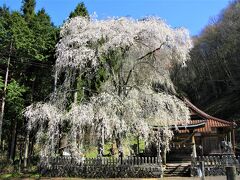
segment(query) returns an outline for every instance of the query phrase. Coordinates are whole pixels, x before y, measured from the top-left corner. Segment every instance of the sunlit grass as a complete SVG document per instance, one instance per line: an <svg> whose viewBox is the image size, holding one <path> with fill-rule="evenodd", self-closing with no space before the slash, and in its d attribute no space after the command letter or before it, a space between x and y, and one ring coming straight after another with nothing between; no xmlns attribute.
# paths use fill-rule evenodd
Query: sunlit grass
<svg viewBox="0 0 240 180"><path fill-rule="evenodd" d="M123 147L123 151L125 156L134 155L134 150L136 152L137 144L137 138L133 136L129 136L129 137L124 139L122 143ZM84 149L84 154L86 158L96 158L98 154L97 145L93 145L89 146L86 146ZM118 151L116 145L116 143L113 143L109 141L104 143L104 150L103 154L110 157L110 150L112 146L115 152L115 153L114 157L118 157ZM142 153L144 152L145 148L145 144L144 140L139 139L139 152ZM136 156L137 154L135 152L135 154Z"/></svg>

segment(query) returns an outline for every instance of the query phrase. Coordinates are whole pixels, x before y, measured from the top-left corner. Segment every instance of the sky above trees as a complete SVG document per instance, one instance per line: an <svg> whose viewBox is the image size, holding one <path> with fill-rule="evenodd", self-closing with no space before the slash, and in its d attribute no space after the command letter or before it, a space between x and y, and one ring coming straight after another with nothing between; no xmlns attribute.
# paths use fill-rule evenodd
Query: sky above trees
<svg viewBox="0 0 240 180"><path fill-rule="evenodd" d="M169 24L173 27L179 27L183 26L190 30L191 35L196 35L200 33L202 29L214 19L220 12L223 9L229 4L229 0L113 0L83 0L90 14L96 12L98 19L104 19L108 17L114 17L125 16L132 17L137 19L142 18L146 16L158 16L164 19ZM37 10L43 7L47 10L46 11L51 17L54 24L58 26L62 25L63 21L66 20L70 13L76 6L81 1L79 0L37 0ZM19 10L21 5L21 0L3 0L0 4L1 5L5 4L10 7L11 10Z"/></svg>

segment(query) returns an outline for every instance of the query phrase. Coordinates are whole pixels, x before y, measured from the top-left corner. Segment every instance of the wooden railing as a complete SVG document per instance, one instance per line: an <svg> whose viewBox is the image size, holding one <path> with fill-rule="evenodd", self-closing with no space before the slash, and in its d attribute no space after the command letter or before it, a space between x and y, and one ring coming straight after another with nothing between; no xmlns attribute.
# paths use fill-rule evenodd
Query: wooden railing
<svg viewBox="0 0 240 180"><path fill-rule="evenodd" d="M228 154L230 155L218 155L200 156L197 157L192 159L191 170L191 174L194 176L196 176L199 170L200 166L200 162L203 162L205 169L206 176L207 175L224 175L225 173L225 168L228 166L236 166L239 175L240 173L240 156L236 157L235 155Z"/></svg>
<svg viewBox="0 0 240 180"><path fill-rule="evenodd" d="M199 156L195 159L192 160L196 162L194 163L200 163L198 162L203 161L205 166L220 166L235 165L239 165L240 161L240 157L237 157L233 155L211 155L207 156Z"/></svg>
<svg viewBox="0 0 240 180"><path fill-rule="evenodd" d="M94 165L110 165L108 166L117 165L130 165L130 166L146 164L156 164L160 165L162 163L161 162L158 157L146 157L128 156L130 157L122 158L109 157L93 158L80 158L78 159L70 157L42 157L40 161L44 164L53 164L64 165L69 164L82 166L81 165L89 166Z"/></svg>
<svg viewBox="0 0 240 180"><path fill-rule="evenodd" d="M59 176L57 177L66 176L76 177L97 178L123 177L143 178L144 177L160 177L162 174L162 168L160 159L156 157L142 157L130 156L132 157L120 158L109 157L93 158L85 158L87 159L82 158L60 157L45 157L41 158L39 166L40 173L47 176Z"/></svg>

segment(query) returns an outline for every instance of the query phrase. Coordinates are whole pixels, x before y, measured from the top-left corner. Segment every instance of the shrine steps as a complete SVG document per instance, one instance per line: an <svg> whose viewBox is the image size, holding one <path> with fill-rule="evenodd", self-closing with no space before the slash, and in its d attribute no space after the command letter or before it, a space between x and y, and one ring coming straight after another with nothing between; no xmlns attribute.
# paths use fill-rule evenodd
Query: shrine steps
<svg viewBox="0 0 240 180"><path fill-rule="evenodd" d="M167 164L164 171L164 177L171 177L175 176L188 177L190 176L190 164L188 163L170 163L172 164Z"/></svg>

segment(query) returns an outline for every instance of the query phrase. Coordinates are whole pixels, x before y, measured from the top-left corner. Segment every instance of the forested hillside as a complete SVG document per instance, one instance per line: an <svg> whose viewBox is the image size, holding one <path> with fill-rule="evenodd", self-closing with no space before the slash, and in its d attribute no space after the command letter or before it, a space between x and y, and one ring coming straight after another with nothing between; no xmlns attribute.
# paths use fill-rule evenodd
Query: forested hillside
<svg viewBox="0 0 240 180"><path fill-rule="evenodd" d="M236 0L230 4L227 8L222 11L219 16L211 20L211 22L208 26L204 28L200 35L193 37L194 43L194 47L191 51L191 60L187 62L187 67L182 69L176 68L173 74L175 84L178 88L179 92L184 94L186 96L194 103L213 115L231 120L239 120L240 108L240 67L239 63L240 59L240 1Z"/></svg>

